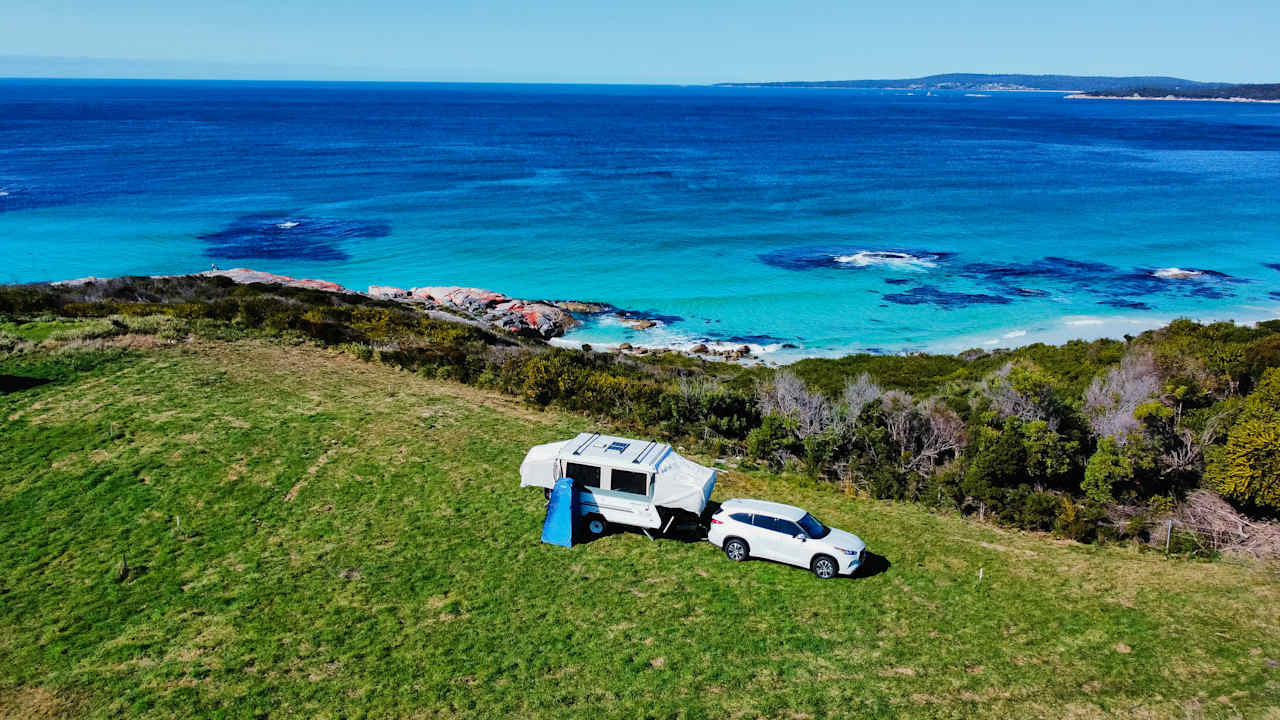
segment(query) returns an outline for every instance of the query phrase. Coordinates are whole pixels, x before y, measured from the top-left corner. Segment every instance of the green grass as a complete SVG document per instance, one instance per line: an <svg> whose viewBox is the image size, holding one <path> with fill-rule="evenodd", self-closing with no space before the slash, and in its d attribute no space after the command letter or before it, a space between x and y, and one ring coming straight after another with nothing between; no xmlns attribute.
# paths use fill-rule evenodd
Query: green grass
<svg viewBox="0 0 1280 720"><path fill-rule="evenodd" d="M89 326L92 321L80 320L70 320L54 319L56 320L38 321L21 323L11 322L0 322L0 332L25 340L33 342L40 342L45 340L56 333L72 331Z"/></svg>
<svg viewBox="0 0 1280 720"><path fill-rule="evenodd" d="M847 497L825 487L758 474L726 474L715 497L758 496L804 505L825 521L860 534L889 567L870 577L821 582L801 570L762 561L735 565L707 543L655 542L627 533L570 549L541 545L542 493L518 488L517 468L526 447L590 428L584 417L530 410L507 398L354 360L339 352L250 341L196 342L149 349L30 353L0 358L0 375L51 379L0 399L0 717L606 717L1280 717L1280 582L1262 566L1173 560L1127 547L1085 546L932 514L920 507ZM121 582L122 554L131 569Z"/></svg>

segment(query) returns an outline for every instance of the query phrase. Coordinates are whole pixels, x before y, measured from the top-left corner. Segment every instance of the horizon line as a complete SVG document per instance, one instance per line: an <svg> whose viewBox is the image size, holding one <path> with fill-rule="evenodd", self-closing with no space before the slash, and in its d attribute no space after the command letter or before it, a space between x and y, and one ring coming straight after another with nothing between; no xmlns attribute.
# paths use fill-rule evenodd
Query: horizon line
<svg viewBox="0 0 1280 720"><path fill-rule="evenodd" d="M1033 77L1065 76L1084 78L1122 78L1161 77L1213 84L1267 84L1263 81L1199 81L1173 75L1136 74L1131 71L1124 74L1080 74L1057 72L934 72L918 75L898 75L871 73L864 76L827 79L773 79L680 81L630 80L486 79L482 80L417 78L417 71L404 68L302 64L238 63L232 61L155 59L85 56L0 54L0 80L169 81L214 82L277 82L429 84L558 85L709 87L723 85L818 84L848 82L869 82L918 79L949 75L1007 76L1014 75ZM92 65L106 66L93 70Z"/></svg>

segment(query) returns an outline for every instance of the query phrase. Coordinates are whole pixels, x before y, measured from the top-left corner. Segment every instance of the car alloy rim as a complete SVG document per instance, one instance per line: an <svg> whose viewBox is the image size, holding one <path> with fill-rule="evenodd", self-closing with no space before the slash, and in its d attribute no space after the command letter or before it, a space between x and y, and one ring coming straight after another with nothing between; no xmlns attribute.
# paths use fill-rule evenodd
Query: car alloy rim
<svg viewBox="0 0 1280 720"><path fill-rule="evenodd" d="M820 576L825 577L830 577L833 573L833 569L829 560L820 560L818 563L818 571Z"/></svg>
<svg viewBox="0 0 1280 720"><path fill-rule="evenodd" d="M732 543L730 546L729 554L732 559L739 560L743 557L744 553L742 547L739 543Z"/></svg>

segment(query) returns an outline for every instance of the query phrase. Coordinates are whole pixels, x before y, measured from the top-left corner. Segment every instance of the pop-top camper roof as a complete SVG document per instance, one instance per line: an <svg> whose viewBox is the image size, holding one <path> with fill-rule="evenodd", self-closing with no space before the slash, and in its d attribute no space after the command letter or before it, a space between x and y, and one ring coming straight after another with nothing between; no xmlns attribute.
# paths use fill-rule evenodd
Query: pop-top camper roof
<svg viewBox="0 0 1280 720"><path fill-rule="evenodd" d="M563 476L566 461L645 473L654 475L652 501L655 506L684 509L699 515L704 510L715 483L715 470L698 465L680 456L666 443L603 435L596 433L583 433L570 440L532 447L521 466L521 486L552 487L556 479Z"/></svg>
<svg viewBox="0 0 1280 720"><path fill-rule="evenodd" d="M557 456L567 460L582 461L640 471L654 471L671 448L669 444L603 435L596 433L583 433L562 446Z"/></svg>

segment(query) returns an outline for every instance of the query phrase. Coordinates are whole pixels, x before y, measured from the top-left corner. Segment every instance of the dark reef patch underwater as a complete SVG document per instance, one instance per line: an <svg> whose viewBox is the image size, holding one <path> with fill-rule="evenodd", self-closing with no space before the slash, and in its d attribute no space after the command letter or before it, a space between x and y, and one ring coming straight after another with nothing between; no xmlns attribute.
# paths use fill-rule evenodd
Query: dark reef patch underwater
<svg viewBox="0 0 1280 720"><path fill-rule="evenodd" d="M1007 297L980 293L969 293L944 291L930 285L916 287L904 292L883 294L883 298L890 302L905 305L911 305L932 304L946 310L980 304L988 304L1001 305L1008 304L1012 301Z"/></svg>
<svg viewBox="0 0 1280 720"><path fill-rule="evenodd" d="M1122 309L1151 311L1157 296L1216 299L1236 297L1229 286L1252 281L1210 269L1169 267L1165 268L1139 267L1125 269L1107 263L1051 256L1028 262L974 262L959 264L951 262L959 253L918 250L876 250L829 247L784 248L759 255L760 261L771 266L798 271L821 269L867 270L875 268L908 272L902 276L884 278L885 284L896 286L914 285L909 289L881 294L885 301L902 305L933 305L947 310L978 305L1003 305L1019 300L1083 293L1099 298L1096 304ZM945 289L936 283L949 278L972 282L977 288ZM1268 267L1280 270L1280 263L1263 263ZM933 282L920 282L926 276Z"/></svg>
<svg viewBox="0 0 1280 720"><path fill-rule="evenodd" d="M354 220L298 216L286 214L256 214L239 217L224 230L198 236L207 243L205 255L212 258L237 259L291 259L325 261L350 259L350 255L343 246L344 241L357 239L386 237L390 232L390 224L382 221Z"/></svg>

